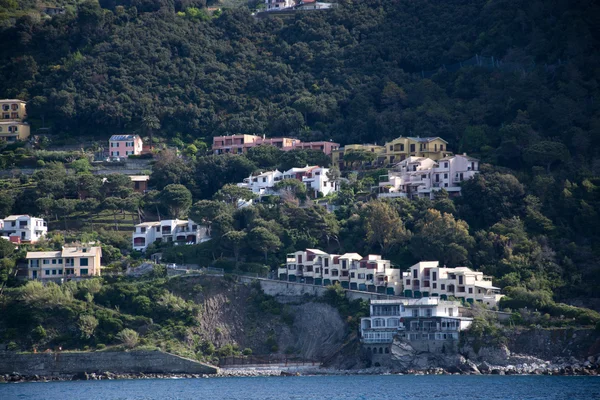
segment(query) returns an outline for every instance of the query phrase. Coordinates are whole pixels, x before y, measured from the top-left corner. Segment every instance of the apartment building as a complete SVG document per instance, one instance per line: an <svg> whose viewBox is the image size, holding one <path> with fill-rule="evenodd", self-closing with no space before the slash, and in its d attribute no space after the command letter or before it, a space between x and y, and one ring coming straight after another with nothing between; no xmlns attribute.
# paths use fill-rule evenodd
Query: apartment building
<svg viewBox="0 0 600 400"><path fill-rule="evenodd" d="M402 286L400 270L392 267L390 261L382 259L380 255L370 255L363 257L356 253L347 253L342 255L330 254L318 249L307 249L303 251L298 251L287 255L286 264L278 269L278 276L280 280L326 286L338 284L347 289L394 295L400 295L402 291Z"/></svg>
<svg viewBox="0 0 600 400"><path fill-rule="evenodd" d="M30 279L51 280L66 280L77 279L101 275L101 260L102 254L101 247L97 246L83 245L67 245L62 247L62 251L49 251L27 252L26 257L28 269L28 276Z"/></svg>
<svg viewBox="0 0 600 400"><path fill-rule="evenodd" d="M0 236L4 236L8 237L10 241L17 244L24 243L35 243L41 238L45 236L48 230L46 222L41 218L32 217L28 215L11 215L0 221Z"/></svg>
<svg viewBox="0 0 600 400"><path fill-rule="evenodd" d="M405 197L409 198L424 197L433 199L436 191L445 190L451 197L460 195L462 182L472 178L479 172L479 160L464 154L445 157L437 161L423 157L409 157L398 163L385 175L380 176L378 186L372 188L378 192L378 197Z"/></svg>
<svg viewBox="0 0 600 400"><path fill-rule="evenodd" d="M5 99L0 101L0 141L12 142L26 140L30 135L30 128L29 124L22 121L27 117L26 106L26 102L18 99Z"/></svg>
<svg viewBox="0 0 600 400"><path fill-rule="evenodd" d="M445 157L451 155L447 150L448 143L443 139L439 137L399 137L391 141L385 143L385 152L382 157L383 166L393 165L409 157L422 157L437 160Z"/></svg>
<svg viewBox="0 0 600 400"><path fill-rule="evenodd" d="M224 154L228 153L237 154L242 154L247 152L252 147L263 145L271 145L283 151L287 151L295 149L311 149L321 151L328 155L334 150L340 147L338 143L324 141L314 142L303 142L298 139L282 137L272 138L267 138L263 136L251 135L244 134L242 135L218 136L213 138L212 150L214 154Z"/></svg>
<svg viewBox="0 0 600 400"><path fill-rule="evenodd" d="M210 232L206 226L197 224L191 220L181 220L176 219L172 220L167 220L151 222L145 222L135 226L135 230L132 235L132 241L133 249L139 251L145 251L148 246L155 242L174 242L174 244L197 244L210 240Z"/></svg>
<svg viewBox="0 0 600 400"><path fill-rule="evenodd" d="M468 328L472 322L472 318L461 317L459 312L460 303L456 301L447 301L434 297L417 299L371 300L369 317L361 318L361 341L365 344L391 343L396 336L409 341L424 340L458 340L459 332Z"/></svg>
<svg viewBox="0 0 600 400"><path fill-rule="evenodd" d="M301 181L306 186L308 194L312 197L316 198L321 194L325 196L338 190L338 183L329 179L328 175L329 169L317 166L307 166L299 168L292 168L285 172L281 172L277 170L262 172L244 179L242 183L238 183L237 186L246 188L259 195L277 195L279 194L274 188L277 183L285 179L295 179Z"/></svg>
<svg viewBox="0 0 600 400"><path fill-rule="evenodd" d="M291 8L295 6L297 1L293 0L265 0L265 5L266 11L276 11Z"/></svg>
<svg viewBox="0 0 600 400"><path fill-rule="evenodd" d="M454 268L440 267L438 261L424 261L411 266L408 271L403 274L404 284L404 296L409 297L438 297L443 300L453 297L468 303L480 302L492 307L496 306L503 296L500 292L500 288L493 286L491 277L485 276L482 272L474 271L466 267L458 267Z"/></svg>
<svg viewBox="0 0 600 400"><path fill-rule="evenodd" d="M121 157L126 158L130 155L138 155L142 154L143 148L143 142L142 138L138 135L112 135L109 141L109 153L111 157Z"/></svg>

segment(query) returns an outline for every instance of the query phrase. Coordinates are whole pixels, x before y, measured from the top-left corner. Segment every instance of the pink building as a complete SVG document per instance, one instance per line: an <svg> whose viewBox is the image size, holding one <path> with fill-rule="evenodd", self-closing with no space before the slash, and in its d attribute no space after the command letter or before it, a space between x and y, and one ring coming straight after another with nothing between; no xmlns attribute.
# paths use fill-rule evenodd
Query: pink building
<svg viewBox="0 0 600 400"><path fill-rule="evenodd" d="M213 142L212 149L214 154L221 154L228 153L239 154L246 153L249 148L260 145L272 145L284 151L288 151L294 149L310 149L323 151L325 154L330 155L332 151L340 147L338 143L324 141L316 142L303 142L297 139L281 137L277 138L267 138L255 135L232 135L230 136L218 136L213 138Z"/></svg>
<svg viewBox="0 0 600 400"><path fill-rule="evenodd" d="M130 155L138 155L142 153L143 147L143 141L139 135L112 135L109 141L109 153L111 157L122 157L126 158Z"/></svg>

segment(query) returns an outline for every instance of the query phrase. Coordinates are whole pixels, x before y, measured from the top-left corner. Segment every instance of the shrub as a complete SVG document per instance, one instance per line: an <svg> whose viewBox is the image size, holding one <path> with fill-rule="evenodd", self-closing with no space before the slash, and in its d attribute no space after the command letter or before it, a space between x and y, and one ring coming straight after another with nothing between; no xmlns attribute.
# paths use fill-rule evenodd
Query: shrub
<svg viewBox="0 0 600 400"><path fill-rule="evenodd" d="M102 350L106 348L106 345L102 343L98 343L96 346L97 351L98 350Z"/></svg>
<svg viewBox="0 0 600 400"><path fill-rule="evenodd" d="M94 333L99 323L97 319L92 315L81 315L78 322L78 327L81 333L82 338L89 339Z"/></svg>
<svg viewBox="0 0 600 400"><path fill-rule="evenodd" d="M19 347L14 341L10 341L7 346L7 350L12 351L16 351L20 348Z"/></svg>
<svg viewBox="0 0 600 400"><path fill-rule="evenodd" d="M32 332L32 336L35 341L40 341L46 338L47 337L47 333L45 329L40 325L38 325Z"/></svg>
<svg viewBox="0 0 600 400"><path fill-rule="evenodd" d="M242 352L243 355L248 356L252 355L253 352L252 349L249 348L245 348Z"/></svg>
<svg viewBox="0 0 600 400"><path fill-rule="evenodd" d="M123 344L128 348L133 348L138 344L139 340L139 334L135 331L131 329L127 328L125 328L117 334L116 338Z"/></svg>

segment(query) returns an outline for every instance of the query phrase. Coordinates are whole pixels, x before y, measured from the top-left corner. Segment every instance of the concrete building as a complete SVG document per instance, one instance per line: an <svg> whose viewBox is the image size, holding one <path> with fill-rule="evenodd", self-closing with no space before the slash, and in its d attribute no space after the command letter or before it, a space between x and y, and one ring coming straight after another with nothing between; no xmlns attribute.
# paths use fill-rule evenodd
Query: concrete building
<svg viewBox="0 0 600 400"><path fill-rule="evenodd" d="M317 198L321 193L324 196L338 191L338 183L330 180L328 176L329 168L315 167L305 172L302 176L302 182L306 185L307 191L311 197Z"/></svg>
<svg viewBox="0 0 600 400"><path fill-rule="evenodd" d="M297 1L293 0L265 0L265 7L266 11L276 11L291 8L295 6Z"/></svg>
<svg viewBox="0 0 600 400"><path fill-rule="evenodd" d="M62 251L51 251L27 252L26 257L28 268L28 276L30 279L51 280L60 280L64 279L68 280L101 275L101 260L102 254L101 247L97 246L80 245L63 246Z"/></svg>
<svg viewBox="0 0 600 400"><path fill-rule="evenodd" d="M190 220L181 220L175 219L173 220L167 220L152 222L147 222L136 225L135 230L132 235L132 241L133 249L139 251L145 251L148 246L155 242L174 242L174 244L195 244L204 242L210 239L210 234L207 227L197 224Z"/></svg>
<svg viewBox="0 0 600 400"><path fill-rule="evenodd" d="M393 165L409 157L422 157L437 160L445 157L451 155L447 148L447 142L443 139L439 137L399 137L391 141L385 143L385 152L380 160L383 166L388 166Z"/></svg>
<svg viewBox="0 0 600 400"><path fill-rule="evenodd" d="M109 153L111 157L121 157L126 158L130 155L138 155L142 154L143 148L143 141L139 135L112 135L109 141Z"/></svg>
<svg viewBox="0 0 600 400"><path fill-rule="evenodd" d="M366 344L381 343L391 343L395 336L408 340L458 340L460 331L468 328L472 324L472 319L459 316L460 303L455 301L447 301L432 297L432 298L392 300L370 300L370 317L361 318L361 341Z"/></svg>
<svg viewBox="0 0 600 400"><path fill-rule="evenodd" d="M18 99L5 99L0 101L0 140L8 142L12 142L26 140L30 135L30 128L29 124L22 121L27 117L26 106L26 102Z"/></svg>
<svg viewBox="0 0 600 400"><path fill-rule="evenodd" d="M469 303L480 302L492 307L496 306L503 296L500 292L500 288L493 286L491 277L484 276L483 272L474 271L466 267L458 267L454 268L440 267L438 261L425 261L413 265L403 274L404 284L404 296L409 297L438 297L443 300L453 297Z"/></svg>
<svg viewBox="0 0 600 400"><path fill-rule="evenodd" d="M423 157L409 157L398 163L385 175L380 176L379 186L373 188L378 191L378 197L405 197L410 198L421 197L434 198L435 192L444 189L451 197L460 195L462 181L473 178L479 171L479 160L463 154L445 157L437 161Z"/></svg>
<svg viewBox="0 0 600 400"><path fill-rule="evenodd" d="M334 150L340 147L338 143L324 141L316 142L303 142L297 139L281 137L275 138L268 138L255 135L245 135L217 136L213 138L212 150L214 154L224 154L228 153L237 154L242 154L247 152L252 147L263 145L271 145L276 147L283 151L287 151L295 149L310 149L322 151L328 155Z"/></svg>
<svg viewBox="0 0 600 400"><path fill-rule="evenodd" d="M35 243L41 238L45 236L48 230L46 222L41 218L37 218L26 215L11 215L0 221L0 236L7 236L11 242L18 244L23 243Z"/></svg>
<svg viewBox="0 0 600 400"><path fill-rule="evenodd" d="M326 286L340 284L343 288L392 295L400 295L402 291L402 286L400 270L392 267L389 260L384 260L378 255L370 255L363 257L356 253L348 253L341 255L329 254L317 249L307 249L303 251L299 251L286 255L286 265L278 268L278 276L280 280Z"/></svg>
<svg viewBox="0 0 600 400"><path fill-rule="evenodd" d="M330 9L334 7L334 3L331 3L319 2L315 0L300 0L300 1L294 8L297 10L325 10Z"/></svg>
<svg viewBox="0 0 600 400"><path fill-rule="evenodd" d="M275 184L283 179L283 173L277 170L271 171L262 172L256 175L251 175L247 178L244 179L242 183L238 183L237 186L249 189L254 193L260 195L269 195L276 194L273 188L274 188Z"/></svg>

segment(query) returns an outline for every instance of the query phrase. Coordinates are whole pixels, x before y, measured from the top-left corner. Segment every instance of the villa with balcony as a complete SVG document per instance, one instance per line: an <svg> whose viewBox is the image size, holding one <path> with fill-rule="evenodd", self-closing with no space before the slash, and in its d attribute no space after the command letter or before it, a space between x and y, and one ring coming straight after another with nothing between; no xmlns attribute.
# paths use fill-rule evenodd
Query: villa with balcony
<svg viewBox="0 0 600 400"><path fill-rule="evenodd" d="M51 251L27 252L26 256L29 279L37 279L45 281L55 281L76 280L101 275L101 260L102 254L101 247L97 246L81 245L64 245L61 251Z"/></svg>
<svg viewBox="0 0 600 400"><path fill-rule="evenodd" d="M330 254L318 249L307 249L303 251L298 251L287 255L285 264L278 269L278 276L280 280L325 286L338 284L347 289L391 295L400 295L402 291L402 283L400 270L392 267L389 260L384 260L378 255L369 255L364 257L356 253L347 253L342 255Z"/></svg>
<svg viewBox="0 0 600 400"><path fill-rule="evenodd" d="M456 301L448 301L435 297L416 299L378 300L370 300L370 315L361 319L361 341L365 344L391 343L396 336L409 341L424 340L458 340L460 331L466 329L472 324L472 318L460 317L459 312L460 303Z"/></svg>
<svg viewBox="0 0 600 400"><path fill-rule="evenodd" d="M380 176L378 185L373 188L380 198L393 197L405 197L410 199L420 197L434 198L435 192L444 189L451 197L460 195L462 182L472 178L479 172L479 160L463 154L443 158L437 161L422 157L409 157L398 163L385 175Z"/></svg>
<svg viewBox="0 0 600 400"><path fill-rule="evenodd" d="M17 244L26 243L35 243L41 238L45 236L48 230L46 221L41 218L37 218L26 215L11 215L0 221L0 236L4 236L8 237L10 241Z"/></svg>
<svg viewBox="0 0 600 400"><path fill-rule="evenodd" d="M466 267L458 267L454 268L440 267L438 261L424 261L411 266L408 271L403 274L404 284L404 296L409 297L438 297L443 300L454 298L470 303L479 302L492 307L496 306L503 296L500 292L500 288L492 285L492 278L483 274L483 272L474 271Z"/></svg>
<svg viewBox="0 0 600 400"><path fill-rule="evenodd" d="M181 220L175 219L173 220L167 220L141 223L135 226L135 230L132 235L132 241L133 249L144 252L149 245L155 242L172 242L176 245L183 244L197 244L210 240L210 232L206 226L197 224L191 220Z"/></svg>

